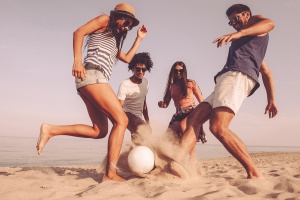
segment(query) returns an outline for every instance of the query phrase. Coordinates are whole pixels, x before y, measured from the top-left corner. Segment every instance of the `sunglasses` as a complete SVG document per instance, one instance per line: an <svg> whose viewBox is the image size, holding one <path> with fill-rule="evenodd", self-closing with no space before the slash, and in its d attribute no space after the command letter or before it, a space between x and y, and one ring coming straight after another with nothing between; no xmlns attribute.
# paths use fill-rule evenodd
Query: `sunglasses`
<svg viewBox="0 0 300 200"><path fill-rule="evenodd" d="M243 13L240 13L234 16L233 19L231 19L228 23L229 26L232 26L234 21L235 23L239 20L240 16L238 15L242 14L242 15L246 12L241 12Z"/></svg>
<svg viewBox="0 0 300 200"><path fill-rule="evenodd" d="M141 72L139 71L146 72L147 69L145 68L136 67L135 70L137 72Z"/></svg>
<svg viewBox="0 0 300 200"><path fill-rule="evenodd" d="M174 69L174 72L176 73L180 72L178 73L183 73L183 69Z"/></svg>
<svg viewBox="0 0 300 200"><path fill-rule="evenodd" d="M120 19L124 20L123 25L125 27L127 27L128 31L132 29L131 22L128 20L127 20L123 17Z"/></svg>

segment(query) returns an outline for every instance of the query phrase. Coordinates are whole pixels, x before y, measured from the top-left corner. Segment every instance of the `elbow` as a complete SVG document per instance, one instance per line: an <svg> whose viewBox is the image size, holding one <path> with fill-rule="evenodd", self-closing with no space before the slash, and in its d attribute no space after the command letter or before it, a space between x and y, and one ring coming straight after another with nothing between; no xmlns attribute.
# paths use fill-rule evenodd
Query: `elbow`
<svg viewBox="0 0 300 200"><path fill-rule="evenodd" d="M130 62L129 60L124 59L123 62L127 64L131 63Z"/></svg>
<svg viewBox="0 0 300 200"><path fill-rule="evenodd" d="M84 37L85 35L81 30L80 28L78 29L73 32L73 38Z"/></svg>
<svg viewBox="0 0 300 200"><path fill-rule="evenodd" d="M269 31L273 30L275 27L275 23L271 20L269 20L268 27L269 27Z"/></svg>
<svg viewBox="0 0 300 200"><path fill-rule="evenodd" d="M73 32L73 37L75 38L78 34L79 30L78 29Z"/></svg>

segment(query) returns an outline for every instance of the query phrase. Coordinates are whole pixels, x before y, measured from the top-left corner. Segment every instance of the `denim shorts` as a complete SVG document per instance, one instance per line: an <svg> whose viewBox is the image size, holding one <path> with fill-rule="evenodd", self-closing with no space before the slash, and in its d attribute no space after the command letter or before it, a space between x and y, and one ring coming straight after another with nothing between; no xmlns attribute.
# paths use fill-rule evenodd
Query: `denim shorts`
<svg viewBox="0 0 300 200"><path fill-rule="evenodd" d="M79 88L89 85L103 83L108 83L108 79L104 74L103 69L89 66L93 64L88 63L86 66L86 72L87 76L85 77L83 81L79 78L76 77L75 80L76 86L77 92Z"/></svg>
<svg viewBox="0 0 300 200"><path fill-rule="evenodd" d="M229 71L217 77L216 82L216 84L214 90L203 102L205 102L209 103L212 107L213 108L220 107L224 106L229 108L236 114L245 98L249 95L256 84L256 81L248 76L240 72L236 71Z"/></svg>

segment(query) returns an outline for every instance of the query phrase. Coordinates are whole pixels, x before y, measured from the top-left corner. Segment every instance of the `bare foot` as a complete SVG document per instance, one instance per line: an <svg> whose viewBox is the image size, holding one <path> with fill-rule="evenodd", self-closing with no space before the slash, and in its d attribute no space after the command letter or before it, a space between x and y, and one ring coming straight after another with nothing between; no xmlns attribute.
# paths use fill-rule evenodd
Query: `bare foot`
<svg viewBox="0 0 300 200"><path fill-rule="evenodd" d="M115 181L119 181L122 182L127 180L125 179L124 178L120 176L116 173L114 176L109 177L105 174L103 175L102 182L111 180Z"/></svg>
<svg viewBox="0 0 300 200"><path fill-rule="evenodd" d="M264 180L265 179L263 175L261 173L258 173L254 174L248 174L247 179L259 179Z"/></svg>
<svg viewBox="0 0 300 200"><path fill-rule="evenodd" d="M181 178L185 179L189 179L190 178L188 173L184 168L184 167L179 164L179 163L175 161L171 161L170 166L170 168L173 173Z"/></svg>
<svg viewBox="0 0 300 200"><path fill-rule="evenodd" d="M51 125L46 124L42 124L40 128L40 133L37 143L36 147L39 155L41 155L41 153L44 147L48 141L51 137L49 130L49 126Z"/></svg>

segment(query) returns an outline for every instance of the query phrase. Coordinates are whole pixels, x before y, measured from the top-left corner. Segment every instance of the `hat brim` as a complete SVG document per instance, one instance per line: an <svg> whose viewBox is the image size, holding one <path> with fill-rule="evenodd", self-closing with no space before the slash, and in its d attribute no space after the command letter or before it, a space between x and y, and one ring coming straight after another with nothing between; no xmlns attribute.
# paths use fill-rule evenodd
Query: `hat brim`
<svg viewBox="0 0 300 200"><path fill-rule="evenodd" d="M124 11L117 10L113 10L109 13L112 15L116 14L123 15L127 16L133 19L133 22L132 27L138 26L137 25L139 24L139 20L135 18L135 16L128 12Z"/></svg>

